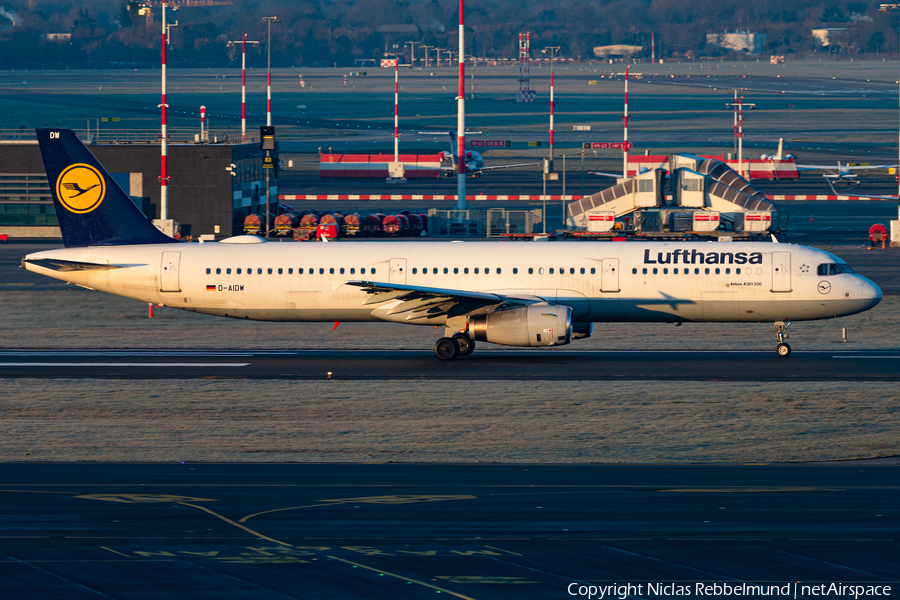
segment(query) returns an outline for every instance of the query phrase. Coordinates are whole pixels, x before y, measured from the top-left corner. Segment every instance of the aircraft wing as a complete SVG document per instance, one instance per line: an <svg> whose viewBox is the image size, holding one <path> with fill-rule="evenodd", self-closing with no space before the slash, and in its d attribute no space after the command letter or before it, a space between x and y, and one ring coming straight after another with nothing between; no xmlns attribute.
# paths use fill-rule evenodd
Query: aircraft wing
<svg viewBox="0 0 900 600"><path fill-rule="evenodd" d="M618 178L622 177L621 173L615 173L617 174L600 172L589 171L588 173L592 175L605 176L605 177Z"/></svg>
<svg viewBox="0 0 900 600"><path fill-rule="evenodd" d="M450 317L496 311L515 306L522 306L543 301L536 297L515 298L492 293L478 292L357 280L346 281L346 284L363 289L368 295L363 305L373 305L400 299L400 303L393 307L388 314L393 315L407 313L406 320L426 319L446 315Z"/></svg>
<svg viewBox="0 0 900 600"><path fill-rule="evenodd" d="M844 171L857 170L866 170L879 169L894 168L898 165L875 165L867 166L825 165L796 165L797 171L814 170L838 170L842 172Z"/></svg>
<svg viewBox="0 0 900 600"><path fill-rule="evenodd" d="M896 200L899 198L897 196L869 195L853 194L853 196L861 198L876 199ZM831 188L832 192L836 195L840 196L841 195L835 188L830 178L825 178Z"/></svg>
<svg viewBox="0 0 900 600"><path fill-rule="evenodd" d="M486 167L482 167L478 169L471 169L474 170L482 171L498 169L528 166L539 165L542 163L522 163L520 164L502 165Z"/></svg>

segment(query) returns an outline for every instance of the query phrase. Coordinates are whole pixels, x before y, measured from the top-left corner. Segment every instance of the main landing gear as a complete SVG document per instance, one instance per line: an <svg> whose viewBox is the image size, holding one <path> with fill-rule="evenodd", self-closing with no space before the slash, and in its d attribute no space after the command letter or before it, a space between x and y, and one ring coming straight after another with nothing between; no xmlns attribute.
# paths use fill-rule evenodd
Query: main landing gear
<svg viewBox="0 0 900 600"><path fill-rule="evenodd" d="M777 321L774 323L775 339L778 343L776 349L776 353L778 357L785 358L791 354L791 346L784 341L788 337L786 333L792 322L788 321Z"/></svg>
<svg viewBox="0 0 900 600"><path fill-rule="evenodd" d="M457 333L450 337L442 337L435 343L434 352L437 358L443 361L455 360L458 356L469 356L475 349L475 343L466 333Z"/></svg>

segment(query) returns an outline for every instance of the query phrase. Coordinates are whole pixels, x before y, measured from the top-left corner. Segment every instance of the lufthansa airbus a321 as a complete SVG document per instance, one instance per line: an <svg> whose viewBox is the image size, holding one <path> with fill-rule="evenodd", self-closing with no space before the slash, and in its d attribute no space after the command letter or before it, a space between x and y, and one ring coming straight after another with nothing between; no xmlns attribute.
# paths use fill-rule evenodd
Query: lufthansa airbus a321
<svg viewBox="0 0 900 600"><path fill-rule="evenodd" d="M695 243L669 242L508 244L483 242L271 244L256 236L240 236L204 244L177 242L155 229L71 130L39 128L37 135L66 248L29 254L21 261L25 269L88 288L179 309L232 318L275 321L382 321L445 328L433 351L440 360L471 354L477 342L526 347L561 346L590 336L594 322L774 322L778 357L791 354L785 332L792 321L826 319L859 313L879 304L881 289L831 253L807 247L774 243Z"/></svg>

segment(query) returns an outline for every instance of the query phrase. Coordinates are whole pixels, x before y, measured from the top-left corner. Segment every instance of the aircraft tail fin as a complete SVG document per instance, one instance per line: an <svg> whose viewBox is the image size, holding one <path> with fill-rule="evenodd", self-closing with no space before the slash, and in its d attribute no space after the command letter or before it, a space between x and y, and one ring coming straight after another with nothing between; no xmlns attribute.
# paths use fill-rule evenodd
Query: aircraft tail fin
<svg viewBox="0 0 900 600"><path fill-rule="evenodd" d="M125 245L171 243L176 241L161 232L142 214L129 197L72 131L67 129L37 129L36 132L65 247L81 247L99 245Z"/></svg>

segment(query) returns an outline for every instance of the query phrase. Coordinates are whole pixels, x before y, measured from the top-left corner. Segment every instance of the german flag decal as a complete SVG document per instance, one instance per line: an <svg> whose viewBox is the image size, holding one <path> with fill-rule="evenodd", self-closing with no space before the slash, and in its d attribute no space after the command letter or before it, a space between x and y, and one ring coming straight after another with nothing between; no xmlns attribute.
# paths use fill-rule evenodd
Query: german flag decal
<svg viewBox="0 0 900 600"><path fill-rule="evenodd" d="M206 291L216 291L216 286L214 285L207 285L206 287Z"/></svg>

